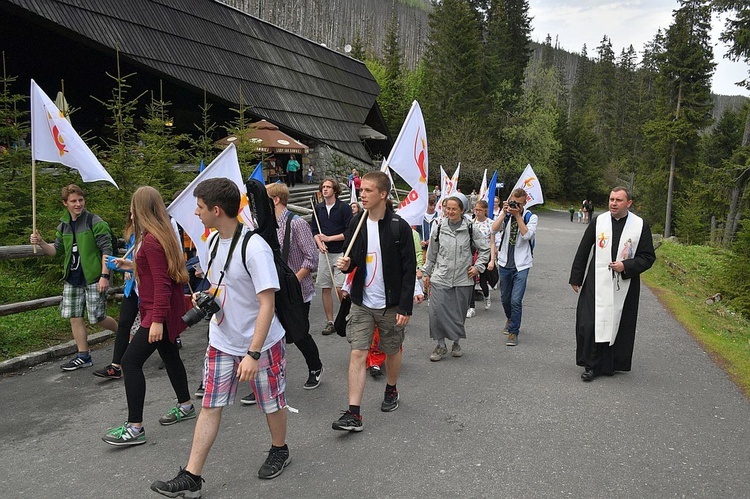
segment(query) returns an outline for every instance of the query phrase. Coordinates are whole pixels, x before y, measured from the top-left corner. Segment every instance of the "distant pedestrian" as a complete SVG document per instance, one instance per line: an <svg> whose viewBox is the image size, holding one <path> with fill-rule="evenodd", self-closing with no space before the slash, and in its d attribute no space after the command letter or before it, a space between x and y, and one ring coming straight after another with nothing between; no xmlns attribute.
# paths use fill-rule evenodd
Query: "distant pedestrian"
<svg viewBox="0 0 750 499"><path fill-rule="evenodd" d="M314 178L314 169L312 165L309 165L307 171L307 184L313 184Z"/></svg>
<svg viewBox="0 0 750 499"><path fill-rule="evenodd" d="M296 186L298 172L300 169L300 165L293 154L288 161L286 166L287 174L287 182L290 188Z"/></svg>
<svg viewBox="0 0 750 499"><path fill-rule="evenodd" d="M571 204L568 209L570 216L570 221L573 222L575 211L575 210L572 204Z"/></svg>

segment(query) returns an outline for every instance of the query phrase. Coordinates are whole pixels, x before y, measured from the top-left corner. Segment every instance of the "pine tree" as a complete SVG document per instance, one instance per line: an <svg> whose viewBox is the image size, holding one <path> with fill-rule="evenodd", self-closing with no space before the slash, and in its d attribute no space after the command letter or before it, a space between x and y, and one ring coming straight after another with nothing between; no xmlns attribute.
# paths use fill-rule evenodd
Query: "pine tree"
<svg viewBox="0 0 750 499"><path fill-rule="evenodd" d="M195 129L199 132L199 136L190 141L194 161L198 164L202 161L206 167L217 155L213 146L214 140L214 135L218 125L211 119L210 112L212 104L207 101L207 93L204 87L204 97L203 104L199 107L201 111L201 120L199 124L194 124Z"/></svg>
<svg viewBox="0 0 750 499"><path fill-rule="evenodd" d="M391 135L395 137L400 129L408 111L408 103L405 98L403 67L403 53L399 45L398 32L399 25L395 10L388 27L385 45L383 49L384 56L383 61L385 68L385 73L378 102Z"/></svg>
<svg viewBox="0 0 750 499"><path fill-rule="evenodd" d="M659 76L657 80L659 98L658 103L659 116L648 123L646 129L653 147L664 156L668 156L670 162L665 213L664 232L665 238L672 235L672 208L678 164L684 168L693 160L699 131L711 122L710 80L715 66L710 38L711 11L706 0L680 0L680 8L674 12L674 19L665 36L665 51L659 59Z"/></svg>

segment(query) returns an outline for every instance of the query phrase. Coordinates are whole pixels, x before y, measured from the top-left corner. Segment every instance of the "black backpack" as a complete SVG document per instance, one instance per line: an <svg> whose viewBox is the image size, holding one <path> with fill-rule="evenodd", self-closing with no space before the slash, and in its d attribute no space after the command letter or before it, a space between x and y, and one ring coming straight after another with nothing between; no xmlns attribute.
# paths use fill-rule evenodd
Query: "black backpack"
<svg viewBox="0 0 750 499"><path fill-rule="evenodd" d="M265 186L260 182L254 179L249 179L246 183L248 202L250 208L256 219L257 228L245 234L242 245L243 264L248 273L247 263L244 258L249 238L256 234L260 235L271 247L278 276L280 288L275 294L275 312L286 333L286 343L294 343L302 339L309 333L309 319L305 311L304 300L300 283L296 275L286 262L289 250L289 238L291 218L287 219L285 235L284 255L281 253L276 231L278 227L272 201L268 196Z"/></svg>

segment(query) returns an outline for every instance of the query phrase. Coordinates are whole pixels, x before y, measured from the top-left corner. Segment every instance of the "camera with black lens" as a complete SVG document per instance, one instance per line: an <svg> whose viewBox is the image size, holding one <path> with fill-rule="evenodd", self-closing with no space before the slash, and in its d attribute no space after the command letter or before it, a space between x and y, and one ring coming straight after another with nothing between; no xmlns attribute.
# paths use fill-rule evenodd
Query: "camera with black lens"
<svg viewBox="0 0 750 499"><path fill-rule="evenodd" d="M512 200L508 202L508 205L510 209L517 209L521 208L521 204L518 202L514 200Z"/></svg>
<svg viewBox="0 0 750 499"><path fill-rule="evenodd" d="M190 327L196 324L208 316L217 312L221 309L220 305L215 301L215 297L213 295L200 291L195 299L196 305L182 316L182 320Z"/></svg>

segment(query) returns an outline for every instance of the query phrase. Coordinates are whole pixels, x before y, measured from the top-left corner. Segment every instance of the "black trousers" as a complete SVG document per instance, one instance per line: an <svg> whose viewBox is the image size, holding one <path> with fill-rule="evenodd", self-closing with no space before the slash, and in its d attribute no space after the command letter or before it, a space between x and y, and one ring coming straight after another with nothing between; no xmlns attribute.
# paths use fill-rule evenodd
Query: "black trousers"
<svg viewBox="0 0 750 499"><path fill-rule="evenodd" d="M138 307L139 302L138 295L132 290L130 296L124 297L121 303L119 320L118 321L118 329L116 333L112 361L113 364L120 364L123 356L129 344L130 338L130 330L137 316L139 308Z"/></svg>
<svg viewBox="0 0 750 499"><path fill-rule="evenodd" d="M489 296L489 288L487 274L487 269L484 273L479 274L479 283L485 299ZM475 294L472 289L470 301L470 308L475 308Z"/></svg>
<svg viewBox="0 0 750 499"><path fill-rule="evenodd" d="M143 366L147 359L157 350L165 364L168 376L176 395L178 402L183 403L191 400L185 368L176 345L168 340L167 328L165 324L162 340L154 343L148 343L149 328L140 327L130 343L122 358L122 366L128 406L128 423L142 423L146 388L146 382L143 370Z"/></svg>
<svg viewBox="0 0 750 499"><path fill-rule="evenodd" d="M320 359L318 348L313 338L308 331L307 335L295 343L295 345L303 355L310 371L318 371L322 366L322 362ZM307 316L309 317L311 302L308 302L303 304Z"/></svg>

